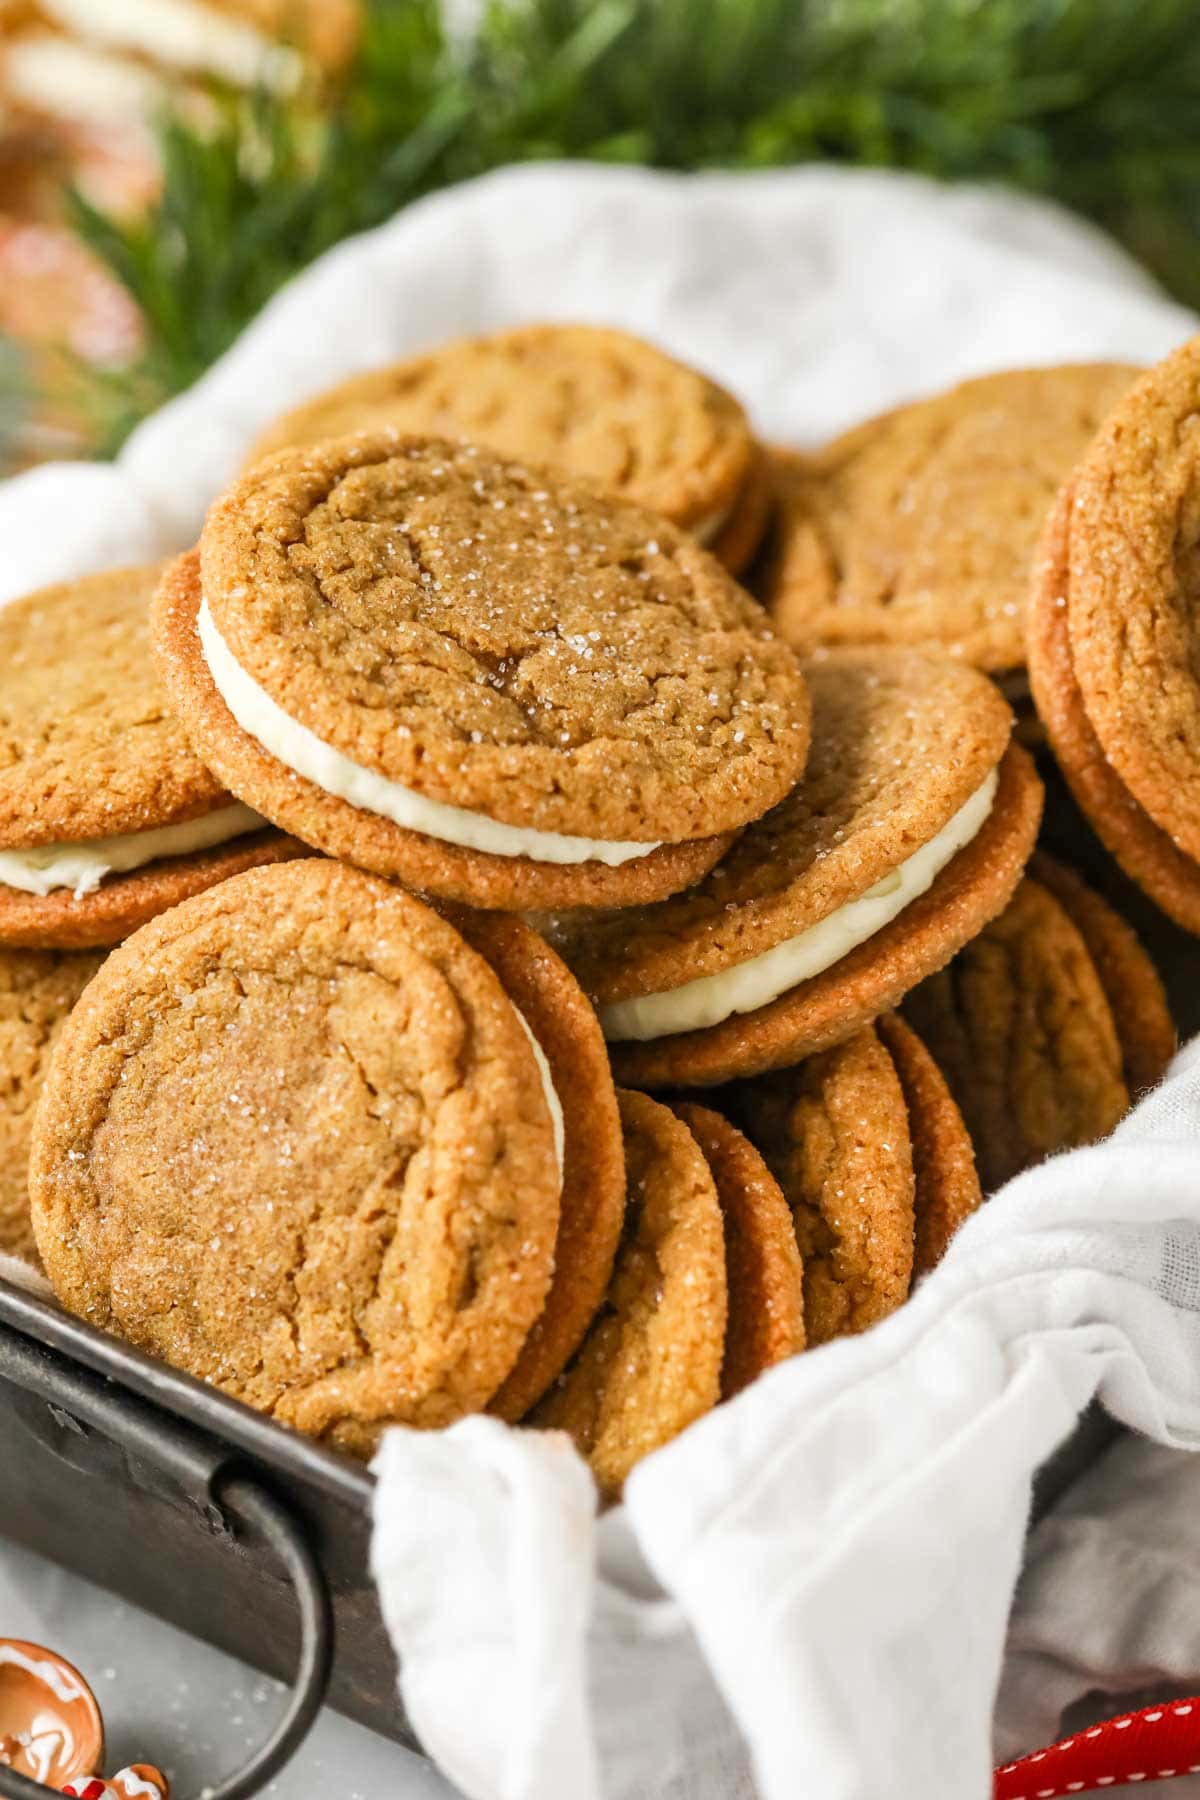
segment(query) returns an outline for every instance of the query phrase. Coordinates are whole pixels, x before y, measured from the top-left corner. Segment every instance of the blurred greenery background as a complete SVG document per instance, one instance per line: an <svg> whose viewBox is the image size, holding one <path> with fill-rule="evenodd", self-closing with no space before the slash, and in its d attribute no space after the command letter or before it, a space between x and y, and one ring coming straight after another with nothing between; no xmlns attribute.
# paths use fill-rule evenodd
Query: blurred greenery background
<svg viewBox="0 0 1200 1800"><path fill-rule="evenodd" d="M1200 307L1200 5L1197 0L491 0L477 9L464 0L363 0L355 51L336 71L272 92L204 84L205 105L164 103L153 119L158 174L137 207L114 207L68 183L58 225L81 238L137 307L136 346L113 358L62 357L55 378L72 383L78 447L111 452L145 412L196 378L285 280L324 249L432 190L514 160L566 157L641 162L672 169L757 168L819 159L913 169L946 179L998 181L1056 198L1108 228L1181 299ZM0 431L10 446L37 384L13 343L0 344Z"/></svg>

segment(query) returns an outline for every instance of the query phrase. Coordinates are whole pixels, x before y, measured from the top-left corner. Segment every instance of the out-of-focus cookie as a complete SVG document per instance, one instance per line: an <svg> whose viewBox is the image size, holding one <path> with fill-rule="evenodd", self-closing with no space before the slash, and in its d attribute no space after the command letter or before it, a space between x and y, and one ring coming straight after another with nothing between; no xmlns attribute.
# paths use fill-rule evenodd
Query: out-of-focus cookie
<svg viewBox="0 0 1200 1800"><path fill-rule="evenodd" d="M724 389L646 342L616 330L576 324L540 324L449 342L414 358L352 377L303 403L268 427L251 451L250 465L289 447L312 445L350 433L381 430L479 443L504 457L578 475L688 531L736 572L751 558L769 511L765 469L743 408Z"/></svg>
<svg viewBox="0 0 1200 1800"><path fill-rule="evenodd" d="M802 771L809 737L809 703L795 660L756 606L709 555L663 521L556 474L530 471L457 444L383 436L346 439L259 465L210 510L199 559L175 565L155 601L156 644L163 678L194 743L240 793L326 852L452 900L501 910L632 903L674 892L706 872L734 832L782 798Z"/></svg>
<svg viewBox="0 0 1200 1800"><path fill-rule="evenodd" d="M1083 937L1061 905L1047 889L1027 877L1007 909L961 951L952 963L907 996L903 1013L940 1066L970 1131L985 1194L1051 1153L1096 1141L1114 1127L1130 1104L1111 1008Z"/></svg>
<svg viewBox="0 0 1200 1800"><path fill-rule="evenodd" d="M620 1120L605 1044L596 1014L562 961L536 933L514 916L460 910L451 915L454 924L491 966L533 1036L546 1063L557 1106L563 1181L553 1280L542 1312L535 1322L514 1368L490 1403L488 1410L512 1422L522 1417L554 1381L578 1347L608 1287L625 1212L625 1165Z"/></svg>
<svg viewBox="0 0 1200 1800"><path fill-rule="evenodd" d="M73 949L112 944L164 909L244 868L306 852L233 797L195 756L182 729L169 713L156 679L149 647L148 608L157 568L110 571L37 591L0 609L0 945Z"/></svg>
<svg viewBox="0 0 1200 1800"><path fill-rule="evenodd" d="M732 1115L763 1156L791 1208L803 1266L805 1324L808 1343L815 1346L842 1335L862 1331L900 1306L909 1293L914 1269L914 1174L906 1102L895 1067L874 1029L869 1029L799 1065L735 1085L727 1099Z"/></svg>
<svg viewBox="0 0 1200 1800"><path fill-rule="evenodd" d="M436 1427L485 1406L513 1367L550 1288L561 1184L549 1083L517 1011L492 970L446 921L396 887L328 861L311 859L239 875L147 925L105 962L58 1038L37 1106L30 1166L30 1201L37 1247L60 1300L73 1312L295 1427L355 1453L368 1453L387 1422Z"/></svg>
<svg viewBox="0 0 1200 1800"><path fill-rule="evenodd" d="M1010 744L1011 713L989 680L972 669L914 651L886 650L828 653L805 668L814 704L813 745L805 778L787 799L744 833L718 866L694 889L655 906L609 915L569 915L541 922L599 1008L618 1078L651 1087L710 1085L797 1061L856 1032L949 958L1007 903L1033 846L1041 810L1041 786L1025 753Z"/></svg>
<svg viewBox="0 0 1200 1800"><path fill-rule="evenodd" d="M897 1013L889 1013L877 1020L875 1029L895 1068L907 1109L914 1175L914 1281L938 1265L959 1227L983 1201L972 1143L961 1113L939 1068L921 1041Z"/></svg>
<svg viewBox="0 0 1200 1800"><path fill-rule="evenodd" d="M528 1418L529 1425L569 1431L605 1494L617 1495L635 1464L713 1407L720 1398L727 1316L727 1279L722 1216L713 1174L693 1134L669 1109L643 1095L618 1090L629 1184L626 1223L609 1290L574 1360Z"/></svg>
<svg viewBox="0 0 1200 1800"><path fill-rule="evenodd" d="M772 1366L805 1349L803 1268L791 1211L775 1178L749 1140L723 1115L694 1103L680 1102L671 1108L694 1135L714 1177L724 1222L728 1292L728 1322L721 1382L722 1399L730 1399Z"/></svg>
<svg viewBox="0 0 1200 1800"><path fill-rule="evenodd" d="M0 1251L32 1260L35 1256L26 1180L33 1109L42 1084L48 1057L75 1002L104 959L100 953L66 953L0 949Z"/></svg>
<svg viewBox="0 0 1200 1800"><path fill-rule="evenodd" d="M1008 371L968 382L860 425L814 456L787 460L777 515L775 549L763 596L785 636L805 653L827 644L901 643L939 651L997 673L1019 667L1024 659L1024 616L1030 568L1043 518L1058 488L1138 372L1130 366L1097 364Z"/></svg>
<svg viewBox="0 0 1200 1800"><path fill-rule="evenodd" d="M1109 1002L1121 1047L1125 1082L1134 1099L1160 1081L1177 1049L1178 1039L1162 979L1131 925L1072 869L1039 851L1029 864L1032 877L1059 901L1085 942Z"/></svg>

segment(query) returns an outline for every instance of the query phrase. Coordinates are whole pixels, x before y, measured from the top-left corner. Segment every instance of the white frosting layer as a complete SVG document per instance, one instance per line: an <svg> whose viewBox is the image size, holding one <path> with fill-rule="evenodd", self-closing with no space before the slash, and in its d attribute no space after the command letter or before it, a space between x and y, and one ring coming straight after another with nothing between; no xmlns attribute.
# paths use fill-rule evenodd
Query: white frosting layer
<svg viewBox="0 0 1200 1800"><path fill-rule="evenodd" d="M759 1009L802 982L826 970L885 927L930 886L952 857L978 834L991 810L999 776L995 769L940 831L865 893L800 934L717 974L699 978L666 992L619 1001L601 1009L601 1020L607 1039L645 1041L715 1025L734 1015Z"/></svg>
<svg viewBox="0 0 1200 1800"><path fill-rule="evenodd" d="M538 1068L547 1105L551 1119L556 1158L561 1178L564 1166L565 1146L565 1127L563 1111L554 1082L549 1062L536 1036L521 1011L514 1004L513 1009L530 1043Z"/></svg>
<svg viewBox="0 0 1200 1800"><path fill-rule="evenodd" d="M127 872L157 859L178 856L211 847L264 827L266 821L249 807L236 802L193 819L141 832L74 843L55 843L28 849L0 851L0 884L43 897L55 890L72 888L77 898L94 891L107 874Z"/></svg>
<svg viewBox="0 0 1200 1800"><path fill-rule="evenodd" d="M287 714L238 663L215 626L206 602L202 602L197 619L200 642L213 681L236 722L276 759L329 794L402 827L448 843L505 857L525 857L548 863L574 865L595 861L613 868L659 849L659 843L610 842L506 825L477 812L433 800L351 760Z"/></svg>

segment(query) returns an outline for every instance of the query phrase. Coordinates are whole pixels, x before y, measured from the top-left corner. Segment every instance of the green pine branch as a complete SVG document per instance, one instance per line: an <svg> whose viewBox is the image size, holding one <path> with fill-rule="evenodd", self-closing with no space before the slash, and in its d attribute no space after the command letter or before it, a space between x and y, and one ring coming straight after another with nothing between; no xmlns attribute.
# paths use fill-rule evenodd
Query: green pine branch
<svg viewBox="0 0 1200 1800"><path fill-rule="evenodd" d="M97 401L110 447L153 405L195 380L287 278L345 235L377 223L425 192L509 162L548 157L636 161L673 169L769 166L818 159L914 169L949 179L991 179L1057 197L1113 231L1184 299L1200 306L1200 38L1195 0L490 0L471 44L445 42L437 0L373 0L362 51L331 118L305 100L215 96L211 123L168 117L162 124L165 176L161 200L138 222L117 222L76 197L73 217L82 235L129 290L147 320L146 350L136 367L103 382Z"/></svg>

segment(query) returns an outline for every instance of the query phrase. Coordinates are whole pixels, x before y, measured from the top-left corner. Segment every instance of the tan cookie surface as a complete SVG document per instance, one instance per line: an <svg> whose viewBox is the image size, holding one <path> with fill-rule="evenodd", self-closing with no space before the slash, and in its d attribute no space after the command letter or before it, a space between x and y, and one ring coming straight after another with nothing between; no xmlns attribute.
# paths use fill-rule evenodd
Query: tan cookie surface
<svg viewBox="0 0 1200 1800"><path fill-rule="evenodd" d="M170 713L156 678L150 650L148 612L158 568L119 569L40 590L0 609L0 850L129 834L190 819L228 803L228 794L195 756L183 730Z"/></svg>
<svg viewBox="0 0 1200 1800"><path fill-rule="evenodd" d="M1074 503L1070 522L1067 612L1074 671L1087 715L1106 757L1137 802L1189 857L1200 860L1200 338L1196 338L1145 374L1116 409L1074 477Z"/></svg>
<svg viewBox="0 0 1200 1800"><path fill-rule="evenodd" d="M128 873L107 876L95 890L77 897L71 890L56 890L42 897L0 884L0 945L42 948L79 949L117 944L147 922L182 901L248 869L311 855L309 847L271 828L233 839L222 845L181 856L158 859Z"/></svg>
<svg viewBox="0 0 1200 1800"><path fill-rule="evenodd" d="M727 518L718 533L707 545L715 557L733 574L742 576L755 557L768 529L775 506L776 492L769 461L761 447L756 453L749 472Z"/></svg>
<svg viewBox="0 0 1200 1800"><path fill-rule="evenodd" d="M985 669L1005 670L1023 662L1023 619L1030 566L1045 513L1057 489L1138 372L1130 366L1099 364L1010 371L967 382L943 394L896 409L849 432L818 455L789 463L779 521L776 554L767 589L768 603L785 636L805 650L819 643L897 642L936 647Z"/></svg>
<svg viewBox="0 0 1200 1800"><path fill-rule="evenodd" d="M154 921L110 957L59 1039L37 1109L29 1187L37 1245L59 1297L72 1311L304 1431L363 1454L387 1421L437 1426L485 1405L512 1367L550 1287L560 1188L551 1122L534 1052L495 975L446 922L403 892L355 871L313 859L237 876Z"/></svg>
<svg viewBox="0 0 1200 1800"><path fill-rule="evenodd" d="M215 687L201 651L195 625L200 598L198 559L193 552L168 566L155 597L153 610L157 660L165 688L203 758L251 805L324 853L461 905L508 910L527 908L630 905L659 899L701 879L731 841L729 835L689 840L612 868L599 864L559 865L467 849L401 827L327 793L281 764L236 723Z"/></svg>
<svg viewBox="0 0 1200 1800"><path fill-rule="evenodd" d="M659 905L598 918L581 917L547 925L587 990L604 1002L665 991L693 979L719 973L801 933L864 893L939 832L1000 762L1011 733L1011 713L992 685L976 671L909 651L836 652L805 667L813 704L813 742L804 778L786 799L744 833L702 884Z"/></svg>
<svg viewBox="0 0 1200 1800"><path fill-rule="evenodd" d="M1003 908L1016 887L1036 841L1042 810L1043 788L1026 753L1013 743L1003 757L995 804L981 831L946 866L927 892L911 902L893 921L824 972L796 985L771 1003L711 1027L644 1042L615 1043L609 1046L617 1079L653 1088L707 1086L785 1066L840 1042L895 1006L911 988L945 963Z"/></svg>
<svg viewBox="0 0 1200 1800"><path fill-rule="evenodd" d="M409 360L353 377L287 413L258 440L251 459L354 432L391 428L401 433L461 439L487 446L504 456L568 471L691 530L736 502L753 465L755 448L744 410L725 390L651 345L620 332L585 325L527 325L487 336L457 340Z"/></svg>
<svg viewBox="0 0 1200 1800"><path fill-rule="evenodd" d="M866 1328L896 1309L908 1295L914 1268L914 1176L906 1106L894 1065L873 1030L866 1030L834 1049L738 1087L730 1100L736 1117L767 1162L791 1208L804 1269L804 1307L808 1342L813 1346Z"/></svg>
<svg viewBox="0 0 1200 1800"><path fill-rule="evenodd" d="M712 1175L694 1136L670 1110L640 1094L618 1091L627 1166L628 1203L625 1229L608 1294L575 1359L528 1419L533 1426L569 1431L605 1493L617 1494L635 1464L714 1406L720 1397L727 1314L727 1283L721 1209Z"/></svg>
<svg viewBox="0 0 1200 1800"><path fill-rule="evenodd" d="M1175 1052L1178 1042L1167 996L1160 975L1130 924L1071 868L1040 852L1030 862L1030 875L1058 900L1083 938L1110 1006L1121 1048L1125 1083L1134 1099L1161 1080Z"/></svg>
<svg viewBox="0 0 1200 1800"><path fill-rule="evenodd" d="M1200 868L1143 809L1107 759L1089 717L1075 675L1068 615L1070 530L1073 511L1073 488L1063 489L1047 521L1035 566L1027 624L1028 666L1034 701L1059 765L1082 812L1125 872L1173 919L1185 929L1200 934Z"/></svg>
<svg viewBox="0 0 1200 1800"><path fill-rule="evenodd" d="M553 1279L543 1310L531 1329L514 1367L491 1402L488 1410L512 1422L522 1417L550 1386L578 1347L608 1287L625 1213L625 1166L619 1113L605 1044L596 1014L563 963L537 934L512 915L469 913L463 908L451 920L490 965L537 1040L548 1062L553 1085L563 1112L564 1140L563 1182Z"/></svg>
<svg viewBox="0 0 1200 1800"><path fill-rule="evenodd" d="M941 1259L959 1227L982 1202L982 1193L971 1139L960 1111L939 1068L919 1038L896 1012L877 1019L875 1028L895 1067L907 1109L914 1171L914 1280L930 1271Z"/></svg>
<svg viewBox="0 0 1200 1800"><path fill-rule="evenodd" d="M688 537L653 516L544 469L531 470L449 442L380 435L339 441L262 464L220 497L208 514L200 545L202 589L217 629L240 666L291 717L354 762L427 798L483 813L504 824L610 841L672 843L736 829L783 797L802 769L808 740L808 701L794 659L747 595Z"/></svg>
<svg viewBox="0 0 1200 1800"><path fill-rule="evenodd" d="M721 1114L686 1101L672 1106L698 1142L713 1175L723 1215L728 1293L728 1319L721 1385L722 1399L733 1397L769 1368L805 1349L803 1267L791 1212L778 1183L749 1139Z"/></svg>
<svg viewBox="0 0 1200 1800"><path fill-rule="evenodd" d="M958 954L953 963L908 996L903 1013L940 1066L971 1133L984 1192L991 1193L1011 1177L1054 1152L1093 1142L1114 1128L1130 1103L1112 1013L1084 940L1060 904L1034 880L1024 880L1008 908Z"/></svg>
<svg viewBox="0 0 1200 1800"><path fill-rule="evenodd" d="M0 949L0 1252L31 1258L35 1255L26 1179L33 1108L40 1091L49 1055L76 1000L103 960L97 954L69 955Z"/></svg>

